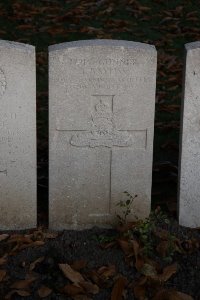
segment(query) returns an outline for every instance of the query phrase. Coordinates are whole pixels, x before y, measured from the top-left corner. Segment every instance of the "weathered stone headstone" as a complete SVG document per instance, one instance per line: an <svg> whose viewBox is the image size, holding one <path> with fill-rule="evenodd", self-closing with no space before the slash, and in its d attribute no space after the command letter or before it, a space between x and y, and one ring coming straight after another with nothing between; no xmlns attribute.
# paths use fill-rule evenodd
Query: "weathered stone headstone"
<svg viewBox="0 0 200 300"><path fill-rule="evenodd" d="M58 229L67 228L85 228L96 224L104 226L113 223L116 218L116 211L122 210L115 205L124 198L123 192L127 191L133 195L138 195L133 206L130 217L136 216L144 218L149 214L150 208L152 168L152 156L155 96L156 73L156 51L153 46L145 44L125 41L109 40L91 40L66 43L50 47L49 64L49 99L50 113L49 117L50 131L50 168L49 173L50 179L49 183L50 191L50 227Z"/></svg>
<svg viewBox="0 0 200 300"><path fill-rule="evenodd" d="M6 230L17 229L31 228L36 226L36 83L35 60L35 48L29 45L1 40L0 43L0 132L0 229Z"/></svg>
<svg viewBox="0 0 200 300"><path fill-rule="evenodd" d="M184 84L184 88L182 110L181 134L179 168L179 221L181 225L189 227L200 227L200 186L199 182L200 174L200 42L185 44L186 52L185 73Z"/></svg>

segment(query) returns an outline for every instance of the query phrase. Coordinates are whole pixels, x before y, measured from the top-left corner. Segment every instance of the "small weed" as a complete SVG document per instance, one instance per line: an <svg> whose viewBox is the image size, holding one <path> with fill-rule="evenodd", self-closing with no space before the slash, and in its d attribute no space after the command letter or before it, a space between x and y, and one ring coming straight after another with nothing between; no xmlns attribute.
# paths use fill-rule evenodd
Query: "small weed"
<svg viewBox="0 0 200 300"><path fill-rule="evenodd" d="M93 237L93 241L94 240L100 244L108 243L113 242L116 238L116 236L108 236L101 234L100 235L96 235Z"/></svg>
<svg viewBox="0 0 200 300"><path fill-rule="evenodd" d="M137 196L136 194L134 197L129 193L126 190L124 193L127 197L129 199L124 200L120 200L120 201L121 202L117 203L117 207L118 205L121 209L122 207L122 216L118 214L117 215L118 220L121 225L127 223L127 218L131 212L131 205L132 205L134 201Z"/></svg>
<svg viewBox="0 0 200 300"><path fill-rule="evenodd" d="M157 246L161 243L162 248L163 246L162 241L164 240L156 233L164 227L166 227L169 223L169 221L166 214L161 211L160 206L158 208L151 212L148 218L144 220L138 220L132 228L127 230L123 232L123 237L130 239L135 236L142 245L142 251L145 256L151 257L155 255L155 250ZM128 192L124 192L128 199L122 200L116 205L123 209L121 215L117 214L117 217L121 226L127 225L127 219L131 211L131 206L137 196L136 194L134 197ZM164 262L170 262L173 260L173 256L175 251L175 246L174 239L176 238L167 231L165 231L166 233L164 248L160 250L160 254ZM136 220L138 218L135 216Z"/></svg>
<svg viewBox="0 0 200 300"><path fill-rule="evenodd" d="M170 223L168 218L166 214L162 212L161 208L159 207L158 207L153 211L151 212L149 218L152 223L154 223L155 226L167 225Z"/></svg>
<svg viewBox="0 0 200 300"><path fill-rule="evenodd" d="M174 236L170 234L169 233L168 242L167 255L163 258L164 262L169 263L171 263L173 260L173 256L176 250L175 243L175 236Z"/></svg>
<svg viewBox="0 0 200 300"><path fill-rule="evenodd" d="M156 210L150 213L150 216L143 221L138 222L138 225L134 228L134 232L138 237L143 246L143 251L144 255L149 256L153 256L155 251L156 246L161 242L160 238L156 235L156 232L161 226L169 224L169 221L166 214L163 213L159 207ZM169 233L167 235L167 239L166 256L163 257L163 260L167 262L171 262L175 250L174 241L175 237Z"/></svg>
<svg viewBox="0 0 200 300"><path fill-rule="evenodd" d="M150 218L148 218L144 221L139 222L137 226L134 228L134 232L138 237L143 246L143 251L144 255L151 256L152 256L154 247L153 248L154 243L153 238L153 231L155 228L155 224L151 222Z"/></svg>

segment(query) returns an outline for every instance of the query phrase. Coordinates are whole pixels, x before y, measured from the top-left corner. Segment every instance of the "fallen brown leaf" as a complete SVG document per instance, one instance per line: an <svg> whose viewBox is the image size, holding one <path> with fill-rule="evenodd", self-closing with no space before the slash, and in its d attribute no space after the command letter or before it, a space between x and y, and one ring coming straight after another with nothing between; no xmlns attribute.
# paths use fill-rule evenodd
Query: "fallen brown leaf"
<svg viewBox="0 0 200 300"><path fill-rule="evenodd" d="M141 300L145 300L146 298L146 289L145 285L137 285L137 283L134 287L134 294L136 298L136 299Z"/></svg>
<svg viewBox="0 0 200 300"><path fill-rule="evenodd" d="M7 271L6 273L6 270L4 270L0 269L0 282L2 282L2 281L6 275Z"/></svg>
<svg viewBox="0 0 200 300"><path fill-rule="evenodd" d="M9 292L5 297L6 300L9 299L7 300L11 299L14 294L18 294L19 296L26 297L31 295L30 292L21 290L13 290Z"/></svg>
<svg viewBox="0 0 200 300"><path fill-rule="evenodd" d="M102 249L106 249L114 247L116 245L116 241L111 241L113 242L104 243L102 244L101 242L100 246Z"/></svg>
<svg viewBox="0 0 200 300"><path fill-rule="evenodd" d="M137 261L137 258L140 251L140 247L138 242L136 240L132 239L131 238L130 242L134 251L134 254Z"/></svg>
<svg viewBox="0 0 200 300"><path fill-rule="evenodd" d="M117 227L117 230L121 233L127 232L129 230L135 227L137 223L138 222L127 222L129 223L121 224Z"/></svg>
<svg viewBox="0 0 200 300"><path fill-rule="evenodd" d="M90 278L92 281L93 282L97 284L98 286L102 286L104 283L104 281L101 277L96 270L90 270L92 271L88 272L88 274Z"/></svg>
<svg viewBox="0 0 200 300"><path fill-rule="evenodd" d="M66 278L67 278L77 286L80 286L80 282L83 282L84 280L84 279L80 273L76 271L73 270L70 266L71 265L65 264L59 264L59 267L60 269L63 273Z"/></svg>
<svg viewBox="0 0 200 300"><path fill-rule="evenodd" d="M44 285L42 286L38 289L38 294L40 298L44 298L48 296L52 293L52 289L51 289L48 287Z"/></svg>
<svg viewBox="0 0 200 300"><path fill-rule="evenodd" d="M168 252L169 246L169 242L167 241L161 241L156 248L156 250L159 254L161 257L166 257Z"/></svg>
<svg viewBox="0 0 200 300"><path fill-rule="evenodd" d="M114 276L114 275L116 272L116 267L115 265L111 265L109 266L103 266L99 268L97 272L102 278L103 279L108 279L110 277Z"/></svg>
<svg viewBox="0 0 200 300"><path fill-rule="evenodd" d="M158 228L156 228L153 233L155 233L153 234L163 240L168 240L169 236L169 232L166 230Z"/></svg>
<svg viewBox="0 0 200 300"><path fill-rule="evenodd" d="M7 239L9 236L9 234L1 234L0 237L0 242Z"/></svg>
<svg viewBox="0 0 200 300"><path fill-rule="evenodd" d="M82 288L84 288L84 290L85 290L87 294L94 294L92 295L99 293L99 287L95 284L92 283L88 281L83 281L79 283Z"/></svg>
<svg viewBox="0 0 200 300"><path fill-rule="evenodd" d="M31 279L29 279L21 280L17 281L11 285L11 288L16 289L25 289L29 288L29 287L33 282L34 280L35 282L35 278Z"/></svg>
<svg viewBox="0 0 200 300"><path fill-rule="evenodd" d="M142 277L135 283L133 283L133 291L135 296L137 300L145 300L146 298L146 286L147 278L148 277L144 276Z"/></svg>
<svg viewBox="0 0 200 300"><path fill-rule="evenodd" d="M35 27L33 25L29 24L25 24L17 26L17 29L22 30L30 30L35 31Z"/></svg>
<svg viewBox="0 0 200 300"><path fill-rule="evenodd" d="M119 277L116 281L113 288L111 295L111 300L121 300L123 295L124 290L127 283L127 279L123 277Z"/></svg>
<svg viewBox="0 0 200 300"><path fill-rule="evenodd" d="M180 300L193 300L193 296L192 298L191 296L181 292L179 292L177 290L176 294L177 298L178 296ZM172 300L172 299L173 298L169 299ZM176 299L178 300L178 298Z"/></svg>
<svg viewBox="0 0 200 300"><path fill-rule="evenodd" d="M175 290L173 290L161 289L161 290L157 292L155 296L154 296L152 300L193 300L193 298L191 296L184 293L179 292Z"/></svg>
<svg viewBox="0 0 200 300"><path fill-rule="evenodd" d="M144 258L140 255L137 255L136 262L135 261L135 266L138 272L139 271L140 272L143 267L145 263L145 262Z"/></svg>
<svg viewBox="0 0 200 300"><path fill-rule="evenodd" d="M86 267L87 263L85 260L78 260L76 261L71 264L71 268L76 271L78 271Z"/></svg>
<svg viewBox="0 0 200 300"><path fill-rule="evenodd" d="M163 273L160 275L158 275L158 279L163 282L166 282L171 276L177 272L177 264L175 263L171 265L166 267L163 269Z"/></svg>
<svg viewBox="0 0 200 300"><path fill-rule="evenodd" d="M166 289L162 289L158 291L153 298L153 300L169 300L169 290Z"/></svg>
<svg viewBox="0 0 200 300"><path fill-rule="evenodd" d="M32 235L32 239L36 241L41 240L39 241L46 239L56 239L54 238L58 237L58 232L46 232L41 229L43 228L39 228L39 230L34 231ZM44 64L45 60L45 57L46 53L42 52L40 52L40 55L39 60L41 60L41 64Z"/></svg>
<svg viewBox="0 0 200 300"><path fill-rule="evenodd" d="M117 241L119 245L123 251L125 255L130 257L133 256L134 256L134 252L132 246L129 241L124 240L122 239L118 239Z"/></svg>
<svg viewBox="0 0 200 300"><path fill-rule="evenodd" d="M44 239L44 234L42 230L38 229L39 230L35 230L32 234L28 235L25 236L28 237L33 241L43 241Z"/></svg>
<svg viewBox="0 0 200 300"><path fill-rule="evenodd" d="M2 265L6 263L7 261L7 254L4 255L4 256L0 258L0 265Z"/></svg>
<svg viewBox="0 0 200 300"><path fill-rule="evenodd" d="M18 234L13 234L12 236L11 234L9 241L8 239L8 243L14 243L12 242L28 244L33 242L29 236L25 236Z"/></svg>
<svg viewBox="0 0 200 300"><path fill-rule="evenodd" d="M67 286L66 284L62 290L62 292L68 295L69 296L73 296L81 294L84 294L85 292L83 288L78 286L76 286L73 284L67 284Z"/></svg>
<svg viewBox="0 0 200 300"><path fill-rule="evenodd" d="M31 263L29 269L31 271L35 269L33 268L35 268L37 264L41 263L44 259L46 257L42 256L44 257L41 257L37 259L33 262Z"/></svg>
<svg viewBox="0 0 200 300"><path fill-rule="evenodd" d="M32 242L28 244L24 244L19 247L19 250L21 250L31 247L35 247L42 246L46 243L43 241L38 241L40 240L36 241L32 241Z"/></svg>

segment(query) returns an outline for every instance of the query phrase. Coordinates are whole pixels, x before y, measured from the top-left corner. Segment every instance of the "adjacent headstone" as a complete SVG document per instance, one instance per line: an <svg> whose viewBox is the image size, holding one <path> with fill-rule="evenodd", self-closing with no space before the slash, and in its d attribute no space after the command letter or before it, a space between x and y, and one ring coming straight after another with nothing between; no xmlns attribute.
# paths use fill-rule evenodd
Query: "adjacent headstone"
<svg viewBox="0 0 200 300"><path fill-rule="evenodd" d="M184 91L183 95L181 131L180 153L179 166L180 164L179 175L179 221L181 225L189 227L200 227L200 186L199 182L200 174L200 42L185 44L186 51L186 55L184 85Z"/></svg>
<svg viewBox="0 0 200 300"><path fill-rule="evenodd" d="M123 192L127 191L133 195L138 195L132 207L130 217L136 217L143 218L148 216L150 210L152 167L152 157L154 118L156 75L156 51L154 46L141 43L113 40L92 40L73 42L50 46L49 63L49 105L50 149L49 158L50 168L49 173L50 201L49 205L50 215L50 227L56 229L70 228L81 229L95 225L105 226L116 221L116 213L123 210L116 204L124 198Z"/></svg>
<svg viewBox="0 0 200 300"><path fill-rule="evenodd" d="M1 40L0 43L0 133L0 230L6 230L32 228L36 226L36 83L35 60L35 48L29 45Z"/></svg>

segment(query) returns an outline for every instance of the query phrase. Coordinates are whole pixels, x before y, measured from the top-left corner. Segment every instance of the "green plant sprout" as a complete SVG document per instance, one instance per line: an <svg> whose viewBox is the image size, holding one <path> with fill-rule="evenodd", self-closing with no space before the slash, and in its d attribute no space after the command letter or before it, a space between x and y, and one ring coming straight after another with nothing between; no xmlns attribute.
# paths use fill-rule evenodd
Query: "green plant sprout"
<svg viewBox="0 0 200 300"><path fill-rule="evenodd" d="M150 213L150 216L143 221L139 221L138 223L133 230L133 231L138 237L143 246L143 251L144 255L149 256L153 256L155 250L155 246L157 243L157 238L155 234L156 230L156 229L165 224L169 224L169 221L166 214L164 214L161 210L159 206L156 210ZM168 262L172 261L172 258L175 250L174 245L174 236L169 233L168 238L167 256L163 259Z"/></svg>
<svg viewBox="0 0 200 300"><path fill-rule="evenodd" d="M122 216L118 214L116 215L118 219L120 224L123 225L121 224L126 224L127 222L127 218L131 212L131 207L134 201L137 196L138 195L133 196L129 193L126 191L123 193L129 198L125 200L120 200L116 205L120 207L121 209L122 207Z"/></svg>
<svg viewBox="0 0 200 300"><path fill-rule="evenodd" d="M145 256L153 257L157 243L159 239L155 234L158 228L162 228L162 226L169 223L166 213L165 215L161 210L159 206L155 210L150 213L149 217L144 220L138 220L137 216L133 216L137 219L137 221L132 229L127 231L123 233L125 237L132 238L134 235L138 238L142 246L142 251ZM119 201L116 205L120 207L122 210L121 214L116 214L119 221L120 225L126 225L128 216L131 212L131 207L137 195L133 196L126 191L124 193L128 199ZM175 251L175 245L174 243L175 237L169 233L167 238L168 244L166 247L166 256L162 258L166 262L170 262L173 260L173 256Z"/></svg>

